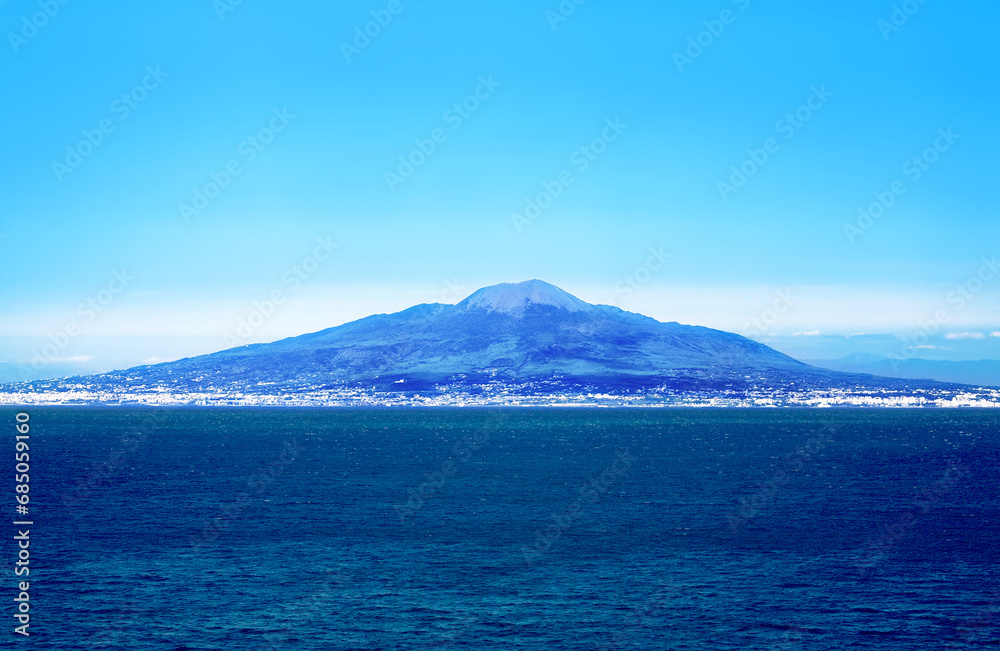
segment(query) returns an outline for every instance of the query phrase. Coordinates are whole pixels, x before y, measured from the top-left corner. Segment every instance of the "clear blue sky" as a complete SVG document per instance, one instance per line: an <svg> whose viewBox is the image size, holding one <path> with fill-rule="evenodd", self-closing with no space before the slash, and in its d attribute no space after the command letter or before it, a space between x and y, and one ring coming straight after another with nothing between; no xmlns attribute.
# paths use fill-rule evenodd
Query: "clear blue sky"
<svg viewBox="0 0 1000 651"><path fill-rule="evenodd" d="M260 2L104 3L0 1L0 109L5 127L0 185L0 364L24 364L56 338L41 374L107 368L222 349L231 341L266 341L421 302L455 302L482 285L533 278L548 280L589 301L611 303L652 316L743 332L802 357L831 357L861 350L848 335L877 334L887 353L943 310L946 318L921 344L924 358L1000 358L1000 278L986 280L960 304L950 292L979 273L982 259L1000 255L997 188L997 5L966 1L906 4L915 13L893 15L893 2L584 2L562 17L558 0L475 3L425 0L271 3ZM221 171L239 170L198 215L183 210ZM561 174L572 180L535 219L524 218L526 200L556 186ZM242 338L235 331L276 290L285 301ZM310 272L295 272L326 236L339 247ZM849 232L878 193L891 205ZM434 151L410 171L398 161L419 147ZM745 164L752 173L736 188L731 167ZM770 319L779 291L796 296ZM659 263L650 248L670 255ZM80 309L93 299L102 310Z"/></svg>

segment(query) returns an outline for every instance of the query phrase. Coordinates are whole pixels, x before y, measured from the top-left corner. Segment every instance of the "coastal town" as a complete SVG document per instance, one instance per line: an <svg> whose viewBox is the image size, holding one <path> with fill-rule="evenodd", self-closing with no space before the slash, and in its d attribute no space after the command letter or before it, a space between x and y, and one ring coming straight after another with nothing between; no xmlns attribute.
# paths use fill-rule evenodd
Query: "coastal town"
<svg viewBox="0 0 1000 651"><path fill-rule="evenodd" d="M615 391L582 385L575 386L560 382L541 380L522 382L498 381L481 384L441 384L415 391L382 389L354 384L331 388L327 385L311 387L279 388L270 383L239 388L181 390L159 386L126 388L110 385L100 386L85 382L85 378L30 383L12 392L13 384L0 388L0 405L136 405L161 406L341 407L707 407L767 408L788 407L819 408L846 407L894 408L1000 408L1000 388L942 385L938 387L890 388L843 387L826 389L771 386L741 390L678 390L664 387Z"/></svg>

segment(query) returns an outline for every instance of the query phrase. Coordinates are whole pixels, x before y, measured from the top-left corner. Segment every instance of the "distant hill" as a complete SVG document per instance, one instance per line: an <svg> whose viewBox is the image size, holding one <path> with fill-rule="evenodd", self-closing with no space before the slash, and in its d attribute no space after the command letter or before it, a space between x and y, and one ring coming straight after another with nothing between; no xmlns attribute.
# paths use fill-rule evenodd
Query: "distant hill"
<svg viewBox="0 0 1000 651"><path fill-rule="evenodd" d="M844 372L869 374L883 377L931 380L980 386L1000 386L1000 361L994 360L962 361L941 361L921 359L891 360L885 357L863 354L857 354L842 358L831 360L810 360L808 363L814 366Z"/></svg>

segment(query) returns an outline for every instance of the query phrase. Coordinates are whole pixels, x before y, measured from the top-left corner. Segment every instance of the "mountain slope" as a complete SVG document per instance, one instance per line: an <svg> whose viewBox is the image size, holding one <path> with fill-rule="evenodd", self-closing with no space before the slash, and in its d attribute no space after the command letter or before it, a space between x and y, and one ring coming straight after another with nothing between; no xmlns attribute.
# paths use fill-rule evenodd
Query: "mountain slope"
<svg viewBox="0 0 1000 651"><path fill-rule="evenodd" d="M393 314L376 315L326 330L266 344L249 345L199 357L99 376L103 380L138 386L184 387L193 390L235 386L246 387L267 383L292 388L332 383L399 384L399 379L412 386L458 381L557 379L570 383L594 383L605 386L670 382L716 384L786 382L831 384L856 382L856 378L808 366L770 348L736 334L695 326L667 323L606 305L591 305L546 282L535 280L482 288L456 305L424 304Z"/></svg>
<svg viewBox="0 0 1000 651"><path fill-rule="evenodd" d="M18 384L0 391L0 403L72 404L89 403L316 405L554 405L558 404L752 406L849 404L867 406L1000 406L1000 392L970 395L964 386L845 373L810 366L742 336L709 328L662 322L610 306L589 304L548 283L534 280L482 288L456 305L422 304L394 314L379 314L325 330L270 343L249 345L174 362L86 377Z"/></svg>

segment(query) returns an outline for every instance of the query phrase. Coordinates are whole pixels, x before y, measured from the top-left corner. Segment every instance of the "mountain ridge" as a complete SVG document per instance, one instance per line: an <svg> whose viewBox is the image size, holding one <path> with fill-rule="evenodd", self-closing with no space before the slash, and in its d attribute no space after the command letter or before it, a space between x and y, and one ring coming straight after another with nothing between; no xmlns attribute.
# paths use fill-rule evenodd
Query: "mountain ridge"
<svg viewBox="0 0 1000 651"><path fill-rule="evenodd" d="M529 396L605 395L624 400L633 395L663 396L751 396L766 403L772 396L823 391L854 391L859 387L904 393L914 387L935 388L937 383L923 383L840 372L814 367L738 334L708 328L658 320L612 306L590 304L544 281L533 280L483 287L456 304L419 304L395 313L372 315L331 328L270 342L240 346L196 357L57 382L30 383L33 392L78 390L83 395L106 395L124 398L169 394L182 401L189 396L264 396L279 401L304 396L321 401L324 396L365 400L375 395L425 398L429 395L464 401L489 396L491 401L518 401Z"/></svg>

